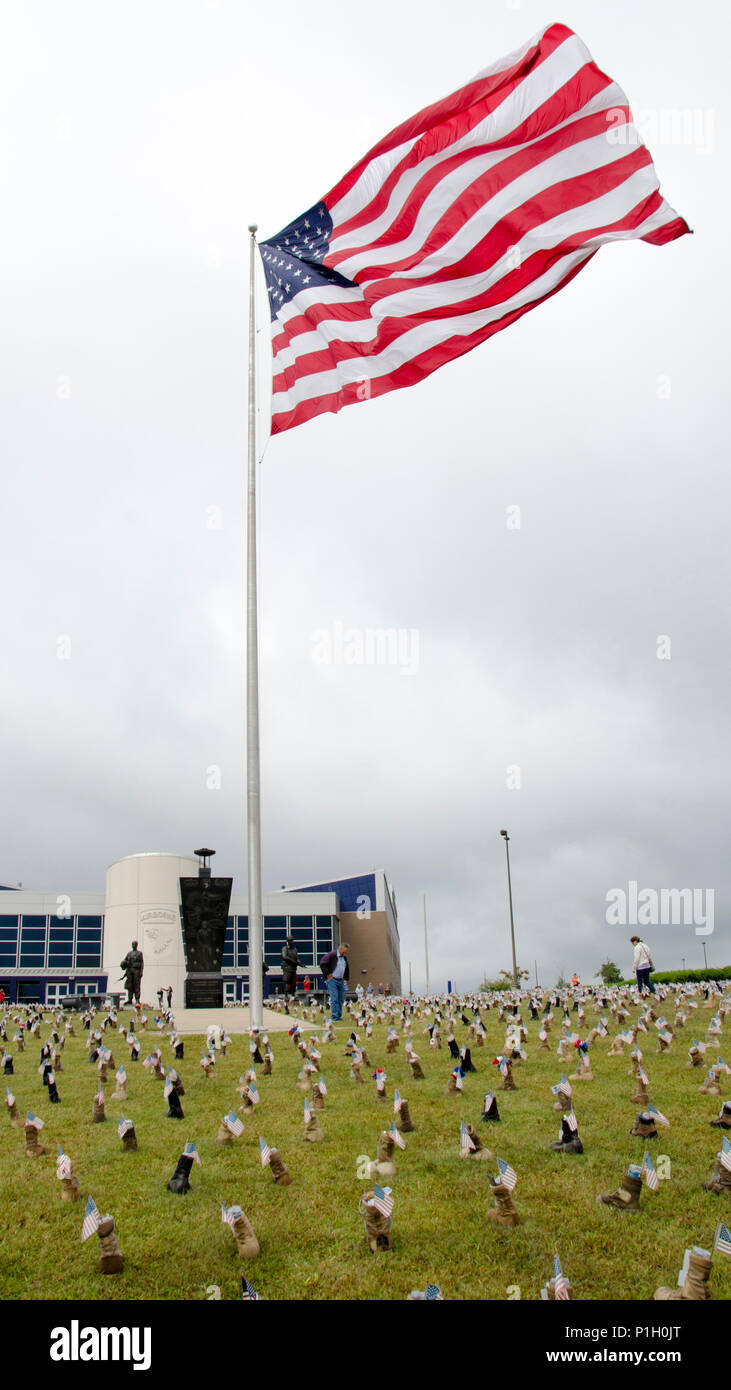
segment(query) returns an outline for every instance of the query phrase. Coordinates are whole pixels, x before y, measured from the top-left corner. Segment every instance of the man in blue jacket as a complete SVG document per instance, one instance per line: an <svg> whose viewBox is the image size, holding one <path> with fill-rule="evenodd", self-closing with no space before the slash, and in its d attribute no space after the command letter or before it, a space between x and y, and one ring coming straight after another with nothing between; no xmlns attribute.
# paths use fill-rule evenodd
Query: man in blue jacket
<svg viewBox="0 0 731 1390"><path fill-rule="evenodd" d="M320 969L325 979L331 1002L331 1015L334 1022L342 1019L342 1010L345 997L345 983L349 978L349 971L347 960L348 943L341 943L337 950L326 953L319 962Z"/></svg>

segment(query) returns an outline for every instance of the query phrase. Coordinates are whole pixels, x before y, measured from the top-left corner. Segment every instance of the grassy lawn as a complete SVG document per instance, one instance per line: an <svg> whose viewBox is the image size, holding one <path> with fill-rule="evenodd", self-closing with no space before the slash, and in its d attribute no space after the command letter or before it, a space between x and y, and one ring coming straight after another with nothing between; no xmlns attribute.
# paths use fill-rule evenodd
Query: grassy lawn
<svg viewBox="0 0 731 1390"><path fill-rule="evenodd" d="M625 1214L597 1205L596 1196L616 1189L629 1161L641 1161L645 1143L629 1134L637 1108L627 1057L607 1057L610 1039L598 1039L590 1052L596 1081L572 1083L584 1155L557 1155L548 1148L560 1128L549 1087L574 1068L557 1062L560 1017L549 1034L550 1052L538 1052L539 1022L528 1022L527 1062L515 1067L516 1092L501 1092L493 1057L503 1048L504 1030L495 1010L483 1013L488 1042L471 1050L477 1073L465 1076L463 1097L446 1096L452 1064L448 1048L435 1052L420 1032L428 1020L414 1019L413 1040L427 1079L411 1082L401 1039L397 1054L385 1055L386 1025L378 1025L366 1043L372 1064L386 1069L388 1102L378 1101L374 1082L356 1086L343 1048L351 1025L336 1024L337 1043L320 1045L328 1096L321 1118L325 1143L303 1141L303 1095L295 1086L302 1059L286 1033L270 1034L275 1073L256 1071L261 1101L242 1136L227 1147L215 1142L221 1116L240 1105L236 1084L249 1065L248 1037L237 1036L208 1080L199 1064L203 1040L185 1037L185 1060L175 1063L167 1040L160 1042L165 1064L176 1065L185 1086L183 1122L167 1119L162 1083L129 1058L123 1039L108 1029L104 1039L116 1058L105 1090L107 1123L91 1123L97 1073L84 1046L88 1035L76 1020L77 1037L67 1040L57 1084L62 1104L51 1106L37 1070L41 1044L49 1036L51 1016L21 1054L9 1040L16 1075L5 1078L23 1116L28 1108L43 1118L44 1157L26 1158L24 1132L11 1128L6 1108L0 1122L0 1263L3 1299L204 1300L213 1284L224 1299L238 1299L242 1271L265 1299L327 1300L404 1299L410 1291L437 1282L446 1299L507 1299L538 1299L557 1250L576 1299L648 1300L659 1283L675 1284L686 1245L710 1247L718 1220L731 1224L731 1203L700 1188L711 1173L723 1132L708 1126L722 1102L697 1094L705 1072L685 1068L691 1035L703 1037L712 1013L699 1008L667 1054L657 1055L655 1035L639 1035L652 1101L672 1122L646 1145L654 1159L668 1154L672 1173L655 1194L643 1188L640 1213ZM358 1176L359 1157L375 1158L378 1134L393 1119L393 1086L407 1098L416 1130L395 1153L393 1251L373 1255L366 1243L357 1201L370 1184ZM472 1121L487 1146L517 1169L515 1197L522 1223L513 1229L496 1226L484 1216L494 1205L487 1182L497 1165L460 1159L459 1119ZM79 1240L87 1195L92 1194L101 1213L111 1211L126 1263L122 1275L106 1277L97 1272L98 1240ZM219 1203L242 1205L261 1241L260 1258L241 1262L229 1229L221 1223ZM203 1166L193 1165L190 1193L174 1196L165 1187L186 1141L195 1140ZM64 1204L56 1174L57 1140L72 1158L83 1199ZM285 1189L259 1163L258 1134L279 1149L294 1181ZM731 1298L731 1258L716 1253L710 1285L713 1299ZM124 1154L116 1129L121 1112L133 1119L140 1150ZM501 1124L480 1124L483 1094L490 1088L497 1092ZM128 1074L128 1101L112 1102L114 1069L123 1062ZM153 1025L142 1038L143 1058L161 1037ZM708 1063L729 1051L729 1036L707 1052ZM460 1021L454 1030L460 1045L468 1039ZM587 1011L586 1032L596 1017Z"/></svg>

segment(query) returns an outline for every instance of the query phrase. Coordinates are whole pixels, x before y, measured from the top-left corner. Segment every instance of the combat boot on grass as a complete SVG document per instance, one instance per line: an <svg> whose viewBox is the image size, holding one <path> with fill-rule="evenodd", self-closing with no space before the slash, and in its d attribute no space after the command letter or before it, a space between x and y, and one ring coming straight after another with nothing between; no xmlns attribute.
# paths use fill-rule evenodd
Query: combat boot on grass
<svg viewBox="0 0 731 1390"><path fill-rule="evenodd" d="M241 1258L248 1259L256 1258L260 1253L260 1246L255 1233L246 1215L241 1209L237 1208L237 1214L231 1223L231 1227L237 1246L237 1252Z"/></svg>
<svg viewBox="0 0 731 1390"><path fill-rule="evenodd" d="M286 1169L278 1149L271 1149L270 1167L274 1181L280 1185L286 1186L291 1185L293 1180Z"/></svg>
<svg viewBox="0 0 731 1390"><path fill-rule="evenodd" d="M309 1110L309 1119L305 1122L304 1139L310 1142L322 1142L324 1139L324 1133L314 1110Z"/></svg>
<svg viewBox="0 0 731 1390"><path fill-rule="evenodd" d="M99 1238L100 1252L98 1267L100 1273L107 1274L116 1274L123 1270L123 1256L115 1233L113 1217L109 1216L100 1222L97 1232Z"/></svg>
<svg viewBox="0 0 731 1390"><path fill-rule="evenodd" d="M385 1215L369 1204L376 1194L371 1190L364 1194L360 1204L365 1223L365 1234L368 1245L372 1252L387 1251L392 1250L392 1241L391 1232L392 1218Z"/></svg>
<svg viewBox="0 0 731 1390"><path fill-rule="evenodd" d="M726 1194L731 1196L731 1173L721 1162L720 1155L717 1155L712 1176L710 1180L702 1184L703 1189L714 1193L718 1195Z"/></svg>
<svg viewBox="0 0 731 1390"><path fill-rule="evenodd" d="M496 1208L486 1212L487 1219L501 1225L512 1226L519 1224L519 1215L513 1200L511 1191L501 1182L496 1182L490 1178L491 1190L496 1202Z"/></svg>
<svg viewBox="0 0 731 1390"><path fill-rule="evenodd" d="M721 1128L725 1130L731 1130L731 1103L725 1102L718 1117L710 1121L710 1126Z"/></svg>
<svg viewBox="0 0 731 1390"><path fill-rule="evenodd" d="M395 1143L391 1134L387 1131L382 1131L378 1140L376 1162L369 1165L369 1176L381 1179L392 1177L396 1175L396 1168L393 1158Z"/></svg>
<svg viewBox="0 0 731 1390"><path fill-rule="evenodd" d="M122 1152L136 1152L138 1149L138 1145L134 1127L132 1124L125 1132L122 1137Z"/></svg>
<svg viewBox="0 0 731 1390"><path fill-rule="evenodd" d="M640 1111L636 1116L635 1123L630 1133L633 1136L648 1139L657 1137L657 1131L653 1117L648 1111Z"/></svg>
<svg viewBox="0 0 731 1390"><path fill-rule="evenodd" d="M409 1064L412 1080L419 1080L426 1079L419 1060L416 1056L409 1057Z"/></svg>
<svg viewBox="0 0 731 1390"><path fill-rule="evenodd" d="M415 1128L410 1115L408 1102L402 1098L401 1103L396 1119L397 1128L403 1133L413 1132Z"/></svg>
<svg viewBox="0 0 731 1390"><path fill-rule="evenodd" d="M579 1154L583 1154L583 1146L578 1133L578 1129L573 1129L569 1123L567 1118L562 1117L561 1126L561 1137L550 1145L551 1150L562 1153Z"/></svg>
<svg viewBox="0 0 731 1390"><path fill-rule="evenodd" d="M169 1104L169 1108L166 1117L180 1120L184 1118L184 1115L180 1101L179 1094L174 1085L168 1098Z"/></svg>
<svg viewBox="0 0 731 1390"><path fill-rule="evenodd" d="M38 1131L34 1125L26 1123L24 1127L25 1131L26 1152L26 1156L31 1157L37 1157L42 1155L46 1152L45 1147L39 1142L38 1135Z"/></svg>
<svg viewBox="0 0 731 1390"><path fill-rule="evenodd" d="M80 1198L81 1194L79 1181L72 1168L69 1173L61 1179L61 1200L67 1202L74 1201Z"/></svg>
<svg viewBox="0 0 731 1390"><path fill-rule="evenodd" d="M466 1127L469 1138L472 1142L473 1148L464 1150L465 1155L470 1159L486 1161L491 1160L494 1156L489 1149L483 1146L481 1139L472 1125L468 1123Z"/></svg>
<svg viewBox="0 0 731 1390"><path fill-rule="evenodd" d="M630 1173L623 1175L620 1187L610 1194L604 1194L597 1198L597 1201L605 1205L610 1206L622 1211L636 1211L640 1209L639 1201L642 1185L641 1178Z"/></svg>
<svg viewBox="0 0 731 1390"><path fill-rule="evenodd" d="M167 1185L168 1190L174 1193L180 1194L187 1193L190 1189L189 1177L193 1164L194 1160L192 1156L187 1154L182 1154L179 1158L175 1172Z"/></svg>
<svg viewBox="0 0 731 1390"><path fill-rule="evenodd" d="M687 1270L683 1284L673 1289L663 1285L654 1292L654 1301L675 1301L679 1300L700 1301L708 1301L711 1297L708 1283L712 1267L712 1261L709 1253L694 1247L689 1253Z"/></svg>

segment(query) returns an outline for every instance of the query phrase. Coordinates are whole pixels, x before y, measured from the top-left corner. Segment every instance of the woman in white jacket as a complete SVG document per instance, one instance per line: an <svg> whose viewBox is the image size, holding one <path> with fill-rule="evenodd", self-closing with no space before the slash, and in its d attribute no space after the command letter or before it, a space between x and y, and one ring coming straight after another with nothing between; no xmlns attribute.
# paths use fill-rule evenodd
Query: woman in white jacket
<svg viewBox="0 0 731 1390"><path fill-rule="evenodd" d="M634 936L629 939L634 946L633 967L636 973L637 983L640 994L647 992L656 993L655 988L650 979L650 973L653 966L649 947L638 936Z"/></svg>

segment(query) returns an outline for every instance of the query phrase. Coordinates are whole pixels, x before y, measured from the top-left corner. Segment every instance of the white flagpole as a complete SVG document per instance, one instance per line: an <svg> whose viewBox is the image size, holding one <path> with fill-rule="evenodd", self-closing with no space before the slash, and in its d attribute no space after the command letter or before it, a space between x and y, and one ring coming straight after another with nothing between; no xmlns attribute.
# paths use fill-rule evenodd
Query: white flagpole
<svg viewBox="0 0 731 1390"><path fill-rule="evenodd" d="M426 968L426 994L428 995L430 991L429 960L428 955L427 923L426 904L426 893L423 893L424 934L425 966Z"/></svg>
<svg viewBox="0 0 731 1390"><path fill-rule="evenodd" d="M257 225L250 225L249 330L248 437L246 624L246 728L248 895L249 979L250 1025L263 1027L263 940L261 862L259 711L256 523L256 439L255 352L255 262Z"/></svg>

